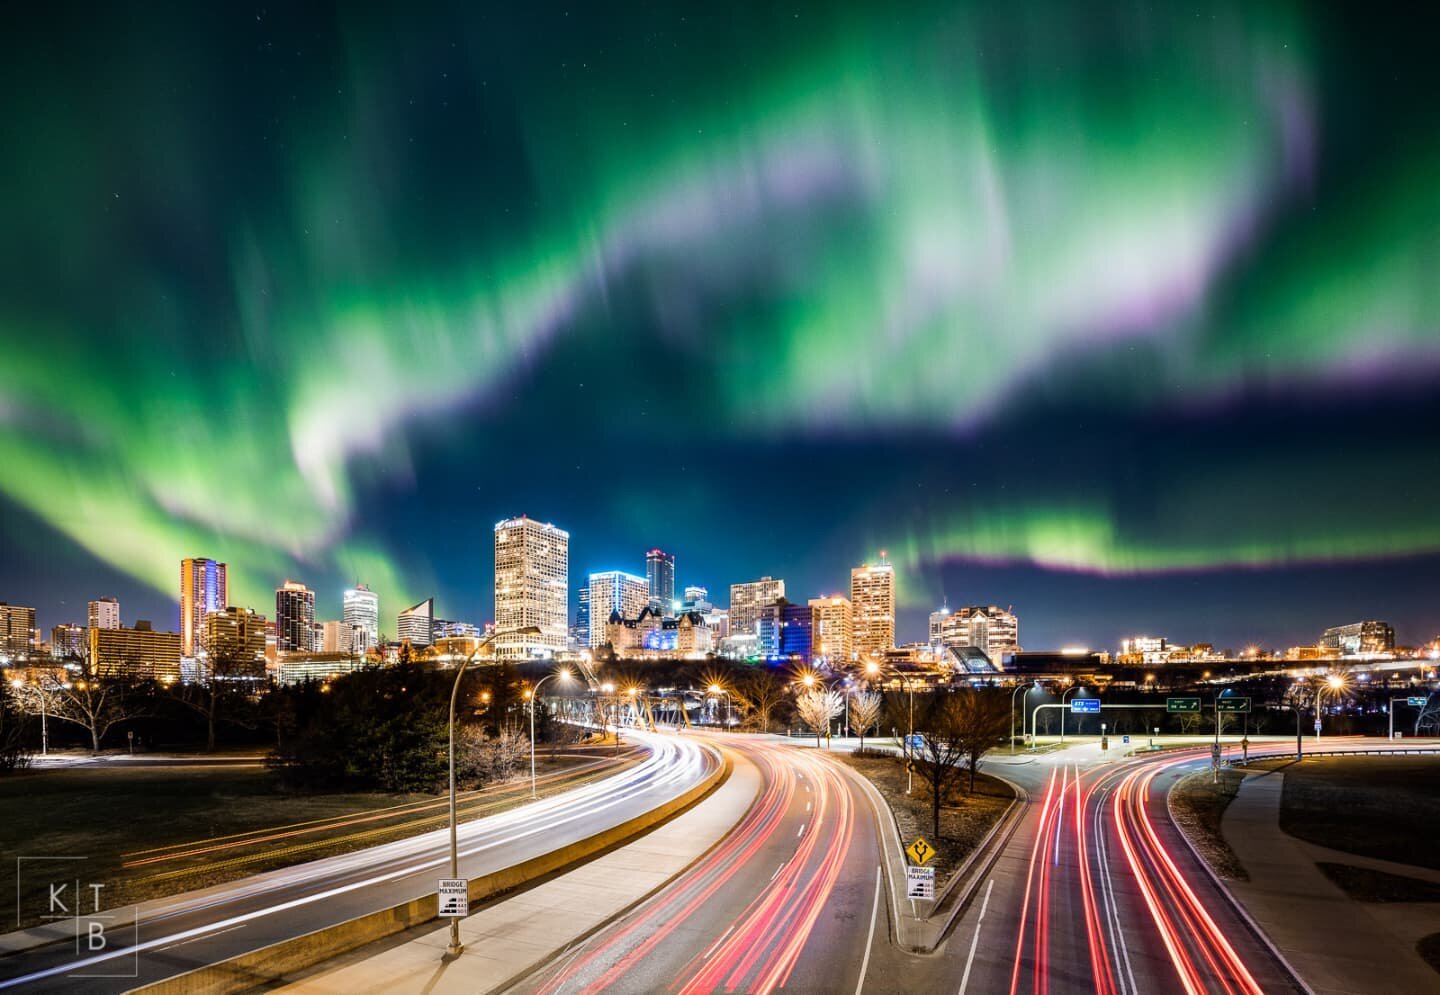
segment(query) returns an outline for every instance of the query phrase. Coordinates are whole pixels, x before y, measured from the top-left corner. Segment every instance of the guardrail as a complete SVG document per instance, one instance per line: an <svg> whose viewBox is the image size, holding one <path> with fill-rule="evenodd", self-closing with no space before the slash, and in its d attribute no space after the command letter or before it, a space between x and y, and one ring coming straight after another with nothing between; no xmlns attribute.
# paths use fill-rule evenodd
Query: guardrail
<svg viewBox="0 0 1440 995"><path fill-rule="evenodd" d="M202 992L229 995L275 984L287 976L386 937L439 919L436 894L427 895L193 970L130 990L147 995L197 995ZM720 764L698 784L656 808L571 845L470 880L469 895L471 906L592 858L625 843L699 802L727 779L733 766L722 754Z"/></svg>

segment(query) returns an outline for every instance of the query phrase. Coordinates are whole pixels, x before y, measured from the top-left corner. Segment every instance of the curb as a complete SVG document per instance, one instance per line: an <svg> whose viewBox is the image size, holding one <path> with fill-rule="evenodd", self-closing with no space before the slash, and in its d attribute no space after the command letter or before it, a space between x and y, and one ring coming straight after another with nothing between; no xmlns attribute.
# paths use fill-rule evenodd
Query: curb
<svg viewBox="0 0 1440 995"><path fill-rule="evenodd" d="M1171 796L1178 779L1165 791L1167 813L1178 834L1182 838L1198 864L1203 868L1216 887L1227 899L1240 918L1276 959L1299 990L1307 995L1317 995L1314 991L1261 927L1254 920L1240 901L1204 858L1174 816Z"/></svg>
<svg viewBox="0 0 1440 995"><path fill-rule="evenodd" d="M883 876L892 899L891 940L896 947L912 954L933 955L949 932L955 919L974 897L975 881L984 876L972 874L972 870L983 861L987 869L997 860L1005 844L1021 823L1029 794L1009 779L986 771L1009 785L1016 795L1007 808L996 820L985 837L954 872L934 901L929 913L923 918L907 917L918 935L915 943L907 943L901 935L903 914L899 907L895 883L890 879L896 866L904 870L903 842L893 808L870 780L855 769L842 765L864 788L879 822L888 822L890 830L881 841L885 872ZM939 909L963 879L967 884L931 943L924 935L933 925L929 916ZM890 841L896 844L895 864L891 862ZM889 820L881 815L881 808Z"/></svg>
<svg viewBox="0 0 1440 995"><path fill-rule="evenodd" d="M953 875L937 900L935 908L939 909L955 889L958 882L964 880L964 886L939 931L931 950L937 948L951 932L957 920L970 905L979 887L1023 821L1030 797L1024 788L1004 777L990 773L1010 786L1016 794L1010 805L993 826L985 838L971 853Z"/></svg>
<svg viewBox="0 0 1440 995"><path fill-rule="evenodd" d="M229 959L130 990L145 995L196 995L200 993L237 993L280 982L288 976L375 941L439 919L436 895L428 895L254 950ZM718 768L682 794L638 816L586 838L560 851L540 855L469 881L470 903L477 904L588 860L625 843L699 802L722 784L732 767L722 753Z"/></svg>

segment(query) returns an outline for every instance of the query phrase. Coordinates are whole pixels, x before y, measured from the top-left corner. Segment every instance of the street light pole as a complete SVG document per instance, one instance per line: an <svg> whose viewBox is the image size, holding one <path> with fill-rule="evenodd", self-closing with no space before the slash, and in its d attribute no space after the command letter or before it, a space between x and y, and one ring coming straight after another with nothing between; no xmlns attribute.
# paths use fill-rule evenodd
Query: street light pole
<svg viewBox="0 0 1440 995"><path fill-rule="evenodd" d="M1069 694L1083 689L1083 686L1078 685L1068 689L1062 693L1061 705L1062 705L1060 725L1060 736L1059 741L1063 744L1065 740L1065 711L1064 706L1066 698Z"/></svg>
<svg viewBox="0 0 1440 995"><path fill-rule="evenodd" d="M559 677L562 681L570 679L570 671L562 669L539 680L531 691L529 704L531 769L532 791L532 800L538 798L537 789L536 764L535 715L536 704L539 698L539 690L546 680Z"/></svg>
<svg viewBox="0 0 1440 995"><path fill-rule="evenodd" d="M523 628L502 633L497 631L479 642L458 668L450 699L448 727L449 739L449 825L450 879L458 879L457 811L455 747L455 717L458 692L463 674L480 650L492 642L500 635L537 635L541 633L537 626L528 626ZM446 949L446 956L457 957L465 950L459 936L459 917L451 917L450 939Z"/></svg>
<svg viewBox="0 0 1440 995"><path fill-rule="evenodd" d="M1022 687L1027 687L1036 683L1035 681L1028 681L1018 685L1012 692L1011 717L1010 746L1013 755L1014 746L1015 724L1014 718L1015 706L1015 696ZM1022 737L1023 735L1023 721L1022 723Z"/></svg>

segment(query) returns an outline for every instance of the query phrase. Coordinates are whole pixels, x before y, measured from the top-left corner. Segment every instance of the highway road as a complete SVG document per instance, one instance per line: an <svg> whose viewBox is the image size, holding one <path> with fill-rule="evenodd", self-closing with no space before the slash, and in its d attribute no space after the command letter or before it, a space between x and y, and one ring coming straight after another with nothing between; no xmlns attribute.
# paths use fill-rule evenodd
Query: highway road
<svg viewBox="0 0 1440 995"><path fill-rule="evenodd" d="M880 881L881 833L894 829L872 806L853 773L822 751L745 737L723 737L725 749L762 771L763 793L732 833L676 880L610 926L562 953L512 989L526 995L613 992L770 992L1063 993L1209 992L1242 995L1299 990L1263 940L1246 925L1206 872L1170 820L1165 794L1177 778L1209 764L1208 748L1122 760L1104 756L1094 744L1030 758L998 759L990 768L1025 786L1031 796L1024 819L977 887L974 899L945 941L929 956L901 952L890 940L898 905ZM1288 753L1288 744L1252 747L1252 756ZM1326 749L1344 749L1346 741L1326 740ZM1375 748L1374 740L1349 742L1356 748Z"/></svg>
<svg viewBox="0 0 1440 995"><path fill-rule="evenodd" d="M111 921L111 947L99 954L77 953L75 942L55 942L25 947L34 937L24 934L0 938L0 989L23 988L27 991L110 992L165 978L433 892L438 877L448 877L448 831L442 830L404 840L274 871L139 907L138 933L127 927L128 918ZM462 825L459 838L462 877L476 877L570 844L653 808L696 784L720 762L718 753L694 738L632 733L633 738L650 747L651 755L636 766L571 791Z"/></svg>
<svg viewBox="0 0 1440 995"><path fill-rule="evenodd" d="M884 963L890 970L906 959L888 943L886 897L881 881L879 824L876 813L854 775L830 755L752 736L715 738L737 763L753 763L762 772L763 791L732 833L657 895L520 983L517 993L772 991L857 991L861 978Z"/></svg>

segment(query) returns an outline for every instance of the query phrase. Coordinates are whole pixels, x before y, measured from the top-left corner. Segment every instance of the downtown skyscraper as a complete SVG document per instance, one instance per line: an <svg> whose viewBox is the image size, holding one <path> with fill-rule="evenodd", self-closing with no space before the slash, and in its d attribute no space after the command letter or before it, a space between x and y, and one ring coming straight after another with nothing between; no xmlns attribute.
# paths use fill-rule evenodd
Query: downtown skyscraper
<svg viewBox="0 0 1440 995"><path fill-rule="evenodd" d="M207 558L187 558L182 560L180 571L179 621L182 657L194 657L203 642L205 618L211 612L224 611L229 605L228 594L227 565Z"/></svg>
<svg viewBox="0 0 1440 995"><path fill-rule="evenodd" d="M762 610L774 604L776 600L785 597L785 580L765 576L755 581L730 585L729 632L733 635L752 635L756 633L756 624Z"/></svg>
<svg viewBox="0 0 1440 995"><path fill-rule="evenodd" d="M356 588L346 590L343 597L343 606L342 617L343 621L361 631L360 642L353 647L355 651L362 652L378 645L379 641L378 623L379 619L379 606L378 595L363 584L357 584Z"/></svg>
<svg viewBox="0 0 1440 995"><path fill-rule="evenodd" d="M646 579L621 571L608 571L589 575L589 647L596 648L607 642L607 626L613 613L618 613L622 620L635 620L651 601L650 587Z"/></svg>
<svg viewBox="0 0 1440 995"><path fill-rule="evenodd" d="M313 591L300 582L287 579L276 592L276 649L282 652L310 652L316 648L314 617L315 596Z"/></svg>
<svg viewBox="0 0 1440 995"><path fill-rule="evenodd" d="M880 655L895 645L895 615L894 568L882 555L881 562L873 566L868 564L852 569L851 586L852 621L852 648L858 658Z"/></svg>
<svg viewBox="0 0 1440 995"><path fill-rule="evenodd" d="M569 533L548 523L542 523L522 516L497 522L494 529L495 585L494 599L496 628L501 633L531 626L540 628L539 635L499 635L495 641L497 657L504 659L521 659L534 656L549 656L565 650L567 641Z"/></svg>
<svg viewBox="0 0 1440 995"><path fill-rule="evenodd" d="M675 569L675 556L656 548L648 551L646 555L646 568L648 591L648 603L651 608L662 615L669 615L674 611Z"/></svg>

